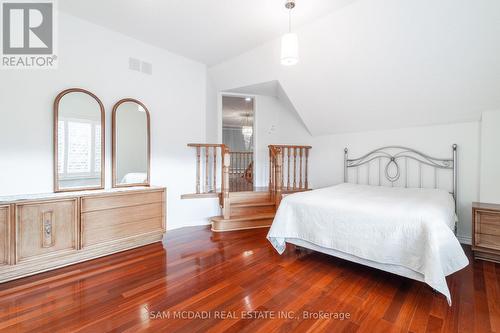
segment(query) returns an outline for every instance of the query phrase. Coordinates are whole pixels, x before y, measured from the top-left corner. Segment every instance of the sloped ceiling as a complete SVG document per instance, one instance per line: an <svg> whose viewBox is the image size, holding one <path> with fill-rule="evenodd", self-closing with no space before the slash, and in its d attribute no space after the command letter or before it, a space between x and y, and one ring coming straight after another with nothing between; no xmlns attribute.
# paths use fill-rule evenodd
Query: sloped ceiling
<svg viewBox="0 0 500 333"><path fill-rule="evenodd" d="M470 121L479 119L482 111L500 109L500 1L488 0L407 0L360 0L298 29L300 48L300 63L292 67L281 66L279 62L280 45L277 39L221 64L210 68L209 72L218 90L227 90L276 80L309 130L314 135Z"/></svg>

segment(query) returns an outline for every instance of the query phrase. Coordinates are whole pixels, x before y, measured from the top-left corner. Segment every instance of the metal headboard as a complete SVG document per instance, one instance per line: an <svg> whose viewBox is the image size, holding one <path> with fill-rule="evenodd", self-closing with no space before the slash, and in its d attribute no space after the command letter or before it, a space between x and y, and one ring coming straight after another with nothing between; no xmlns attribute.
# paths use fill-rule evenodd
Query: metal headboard
<svg viewBox="0 0 500 333"><path fill-rule="evenodd" d="M409 177L408 161L412 160L417 162L419 171L419 184L416 188L422 188L422 165L426 165L434 168L434 188L438 188L438 169L452 170L452 188L451 193L455 202L455 212L457 212L457 144L452 144L452 156L449 158L435 158L413 149L401 146L389 146L376 149L359 158L351 159L348 158L348 148L344 149L344 182L348 182L348 169L355 168L357 172L356 183L358 183L359 175L359 167L363 165L367 165L368 179L368 184L370 184L370 163L374 161L378 161L378 185L382 185L381 179L381 174L383 169L385 178L392 186L399 180L402 174L400 165L402 160L404 160L404 178L404 187L408 187Z"/></svg>

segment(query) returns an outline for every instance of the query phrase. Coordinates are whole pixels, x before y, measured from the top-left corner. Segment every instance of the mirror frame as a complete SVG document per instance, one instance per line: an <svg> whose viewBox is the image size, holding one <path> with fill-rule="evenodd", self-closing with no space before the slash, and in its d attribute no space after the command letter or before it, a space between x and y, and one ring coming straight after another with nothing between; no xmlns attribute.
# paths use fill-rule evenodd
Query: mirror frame
<svg viewBox="0 0 500 333"><path fill-rule="evenodd" d="M53 110L54 114L53 133L53 152L54 156L53 160L54 178L53 176L54 186L54 193L65 192L72 192L90 190L101 190L105 188L105 167L106 169L105 150L105 109L103 104L97 96L89 91L81 88L71 88L64 90L57 95L54 101ZM58 164L58 134L59 106L61 99L66 95L70 93L76 93L74 92L84 93L95 99L99 105L101 116L101 184L98 186L71 188L66 189L59 187Z"/></svg>
<svg viewBox="0 0 500 333"><path fill-rule="evenodd" d="M150 187L151 162L151 137L150 114L148 108L144 104L138 100L131 98L125 98L120 100L113 106L112 117L112 188L119 188L141 186ZM117 163L116 158L116 114L120 105L127 102L130 102L138 104L145 110L147 122L147 142L148 146L147 151L147 177L146 182L142 183L120 184L117 183L116 176L117 171L116 170Z"/></svg>

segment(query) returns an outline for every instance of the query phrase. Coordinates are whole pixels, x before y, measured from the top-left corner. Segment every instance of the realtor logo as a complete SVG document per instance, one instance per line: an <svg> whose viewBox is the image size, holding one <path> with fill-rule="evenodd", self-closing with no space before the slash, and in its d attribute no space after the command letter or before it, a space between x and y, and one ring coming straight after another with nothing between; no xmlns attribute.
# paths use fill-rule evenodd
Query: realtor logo
<svg viewBox="0 0 500 333"><path fill-rule="evenodd" d="M54 53L54 1L48 1L29 2L13 1L7 1L5 0L1 2L2 8L2 60L1 62L2 68L54 68L57 58Z"/></svg>

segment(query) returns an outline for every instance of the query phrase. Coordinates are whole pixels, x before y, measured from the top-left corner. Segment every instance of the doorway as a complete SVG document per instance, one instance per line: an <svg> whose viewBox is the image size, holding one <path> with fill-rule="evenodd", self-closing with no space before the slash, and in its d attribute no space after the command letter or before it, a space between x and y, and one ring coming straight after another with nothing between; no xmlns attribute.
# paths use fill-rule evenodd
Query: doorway
<svg viewBox="0 0 500 333"><path fill-rule="evenodd" d="M226 95L222 97L222 115L223 143L229 148L231 160L229 174L230 174L229 187L230 192L248 191L252 191L254 186L254 98L250 96L232 96Z"/></svg>

